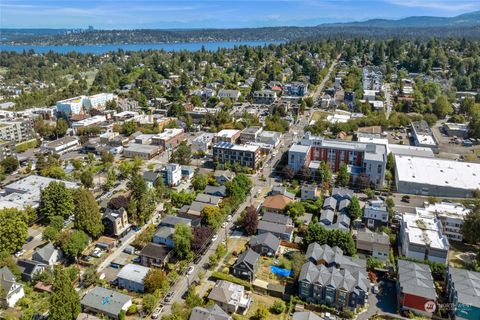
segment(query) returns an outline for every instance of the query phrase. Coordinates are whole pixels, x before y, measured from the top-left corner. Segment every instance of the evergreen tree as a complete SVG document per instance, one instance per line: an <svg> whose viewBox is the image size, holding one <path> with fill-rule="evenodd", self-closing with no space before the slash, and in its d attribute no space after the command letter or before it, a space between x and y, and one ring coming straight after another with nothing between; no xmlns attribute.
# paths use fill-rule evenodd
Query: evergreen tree
<svg viewBox="0 0 480 320"><path fill-rule="evenodd" d="M349 174L347 165L344 163L342 163L337 174L337 180L336 178L337 185L343 186L344 187L348 186L350 179L350 174Z"/></svg>
<svg viewBox="0 0 480 320"><path fill-rule="evenodd" d="M175 249L176 254L182 259L188 258L191 254L191 243L193 239L192 229L186 224L177 224L175 227L173 238Z"/></svg>
<svg viewBox="0 0 480 320"><path fill-rule="evenodd" d="M76 319L81 310L80 299L72 283L72 279L66 269L55 269L55 279L53 287L53 291L50 297L50 306L48 319L55 320L72 320Z"/></svg>
<svg viewBox="0 0 480 320"><path fill-rule="evenodd" d="M51 181L48 186L41 191L40 202L38 210L41 216L51 217L52 216L59 216L66 217L70 215L74 209L74 205L72 195L70 191L66 188L64 182Z"/></svg>
<svg viewBox="0 0 480 320"><path fill-rule="evenodd" d="M95 238L101 235L104 229L102 222L102 217L96 200L92 193L86 189L82 188L74 191L74 202L75 206L74 210L75 220L75 228L83 231Z"/></svg>

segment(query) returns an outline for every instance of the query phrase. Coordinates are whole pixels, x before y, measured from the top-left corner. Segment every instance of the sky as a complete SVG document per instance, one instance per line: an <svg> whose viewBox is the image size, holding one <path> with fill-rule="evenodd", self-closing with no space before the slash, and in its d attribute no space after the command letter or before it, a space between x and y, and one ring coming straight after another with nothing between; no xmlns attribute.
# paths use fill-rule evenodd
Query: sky
<svg viewBox="0 0 480 320"><path fill-rule="evenodd" d="M0 0L0 28L85 28L91 25L98 29L171 28L233 28L275 26L311 26L324 23L358 21L362 21L375 18L394 19L421 15L449 17L468 12L480 10L480 0L323 0L196 0L190 1L134 0Z"/></svg>

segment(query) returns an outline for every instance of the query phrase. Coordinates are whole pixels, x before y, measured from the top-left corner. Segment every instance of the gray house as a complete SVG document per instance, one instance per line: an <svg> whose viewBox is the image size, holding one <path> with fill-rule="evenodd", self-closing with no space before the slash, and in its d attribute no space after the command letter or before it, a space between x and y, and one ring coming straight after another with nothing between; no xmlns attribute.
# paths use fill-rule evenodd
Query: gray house
<svg viewBox="0 0 480 320"><path fill-rule="evenodd" d="M216 304L213 304L213 305L205 308L197 306L198 307L193 308L192 312L190 316L189 320L232 320L232 317Z"/></svg>
<svg viewBox="0 0 480 320"><path fill-rule="evenodd" d="M34 277L44 271L48 266L47 264L41 262L30 260L23 259L19 259L18 261L17 259L17 265L21 271L22 275L22 279L26 281L32 281Z"/></svg>
<svg viewBox="0 0 480 320"><path fill-rule="evenodd" d="M118 319L120 314L122 310L126 312L132 304L132 300L130 296L108 289L101 287L93 287L81 300L81 305L84 312L89 312L95 314L99 313L114 319Z"/></svg>
<svg viewBox="0 0 480 320"><path fill-rule="evenodd" d="M280 245L280 239L271 233L267 232L257 236L253 236L250 238L249 245L250 248L259 254L264 255L271 256L275 256L278 252Z"/></svg>
<svg viewBox="0 0 480 320"><path fill-rule="evenodd" d="M118 286L121 288L127 289L129 291L144 292L144 279L150 270L150 268L139 265L133 264L126 264L120 271L117 276Z"/></svg>
<svg viewBox="0 0 480 320"><path fill-rule="evenodd" d="M49 265L53 265L57 263L61 258L62 260L62 254L60 250L55 248L52 243L49 243L41 248L40 248L35 251L32 257L32 260Z"/></svg>
<svg viewBox="0 0 480 320"><path fill-rule="evenodd" d="M333 210L329 209L322 209L320 212L320 217L319 222L325 226L329 226L334 223L333 222L335 214Z"/></svg>
<svg viewBox="0 0 480 320"><path fill-rule="evenodd" d="M335 211L337 207L337 201L336 199L332 197L329 197L325 199L323 205L323 209L327 209Z"/></svg>
<svg viewBox="0 0 480 320"><path fill-rule="evenodd" d="M154 235L153 238L153 243L165 245L170 248L174 248L174 242L173 237L175 229L171 227L161 226Z"/></svg>
<svg viewBox="0 0 480 320"><path fill-rule="evenodd" d="M207 185L204 191L205 194L220 197L226 197L227 193L226 188L227 187L223 185L221 186L215 186Z"/></svg>
<svg viewBox="0 0 480 320"><path fill-rule="evenodd" d="M234 275L240 278L247 279L251 281L255 278L255 274L258 268L258 259L261 256L250 248L245 251L239 255L238 259L232 267L232 271Z"/></svg>

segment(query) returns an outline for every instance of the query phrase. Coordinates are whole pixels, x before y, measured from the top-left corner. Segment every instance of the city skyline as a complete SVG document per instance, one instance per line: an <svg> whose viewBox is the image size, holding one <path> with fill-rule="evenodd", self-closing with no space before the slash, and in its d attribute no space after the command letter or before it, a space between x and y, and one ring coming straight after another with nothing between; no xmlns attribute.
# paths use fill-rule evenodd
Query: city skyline
<svg viewBox="0 0 480 320"><path fill-rule="evenodd" d="M234 28L284 26L312 26L325 23L360 21L372 19L399 19L411 16L433 16L450 17L469 12L480 10L480 1L424 0L376 0L364 1L342 0L338 1L328 0L317 1L313 0L259 1L235 1L231 0L215 1L153 1L149 0L127 1L61 1L5 0L0 3L0 26L4 28L85 28L91 25L98 29L173 28Z"/></svg>

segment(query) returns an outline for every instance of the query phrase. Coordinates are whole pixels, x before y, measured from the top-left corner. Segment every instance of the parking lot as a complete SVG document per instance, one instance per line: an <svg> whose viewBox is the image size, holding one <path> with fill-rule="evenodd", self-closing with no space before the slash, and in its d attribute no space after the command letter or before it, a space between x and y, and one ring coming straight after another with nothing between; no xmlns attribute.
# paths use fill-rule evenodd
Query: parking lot
<svg viewBox="0 0 480 320"><path fill-rule="evenodd" d="M467 161L472 162L480 162L478 155L480 155L480 145L476 145L469 147L463 146L458 140L456 144L454 141L455 139L446 135L440 130L444 122L438 122L432 127L432 131L439 144L439 151L440 149L439 157L444 158L448 158L454 160L458 159Z"/></svg>

